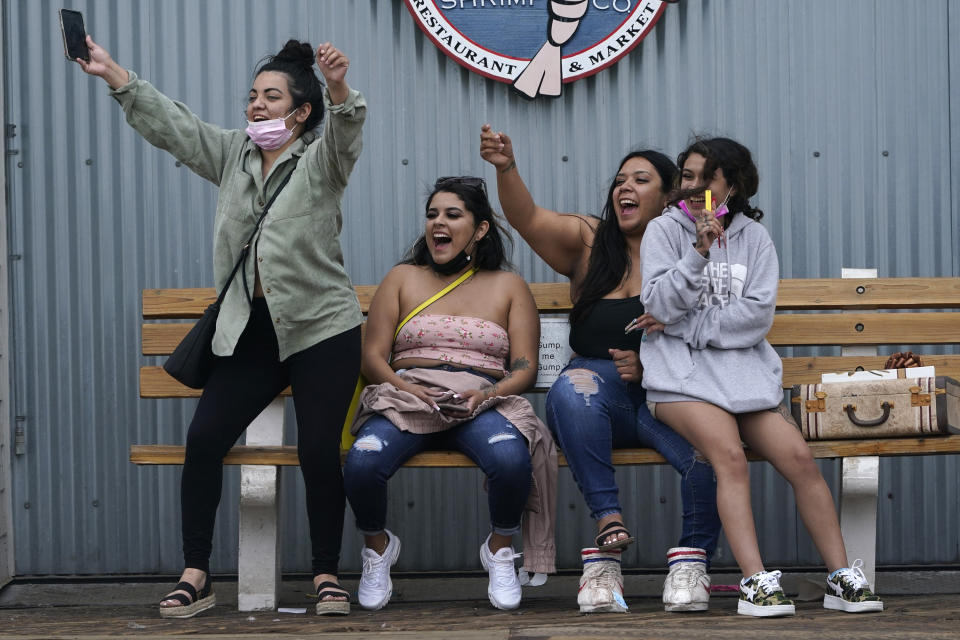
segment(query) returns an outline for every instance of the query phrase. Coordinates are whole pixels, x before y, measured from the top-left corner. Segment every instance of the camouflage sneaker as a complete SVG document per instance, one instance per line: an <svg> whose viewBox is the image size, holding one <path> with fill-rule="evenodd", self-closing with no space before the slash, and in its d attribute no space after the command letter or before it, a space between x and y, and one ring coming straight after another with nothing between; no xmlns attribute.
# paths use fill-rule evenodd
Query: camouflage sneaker
<svg viewBox="0 0 960 640"><path fill-rule="evenodd" d="M828 577L826 591L823 604L824 608L854 613L883 611L883 603L877 595L873 594L869 587L869 584L862 570L862 560L857 559L850 568L843 568L835 572L832 577Z"/></svg>
<svg viewBox="0 0 960 640"><path fill-rule="evenodd" d="M738 614L760 617L785 616L796 614L793 602L785 596L778 579L782 576L780 571L761 571L740 581L739 591Z"/></svg>

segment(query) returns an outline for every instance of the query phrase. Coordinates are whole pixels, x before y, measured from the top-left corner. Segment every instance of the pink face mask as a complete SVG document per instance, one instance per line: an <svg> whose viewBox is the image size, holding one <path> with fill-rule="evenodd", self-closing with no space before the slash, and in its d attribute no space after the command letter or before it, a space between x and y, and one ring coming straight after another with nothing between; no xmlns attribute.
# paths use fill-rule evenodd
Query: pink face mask
<svg viewBox="0 0 960 640"><path fill-rule="evenodd" d="M730 212L726 204L726 199L715 211L715 217L718 218ZM697 218L689 211L685 201L681 200L678 205L683 211L692 221L697 222Z"/></svg>
<svg viewBox="0 0 960 640"><path fill-rule="evenodd" d="M254 122L248 121L248 126L245 131L253 143L262 149L267 150L275 150L281 147L293 136L293 131L287 128L285 122L296 110L295 109L282 118Z"/></svg>

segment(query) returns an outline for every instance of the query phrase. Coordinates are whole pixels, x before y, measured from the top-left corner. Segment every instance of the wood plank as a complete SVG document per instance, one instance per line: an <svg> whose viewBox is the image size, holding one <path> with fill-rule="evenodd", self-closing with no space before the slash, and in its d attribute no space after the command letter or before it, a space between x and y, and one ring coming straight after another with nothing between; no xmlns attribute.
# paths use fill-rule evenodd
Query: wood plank
<svg viewBox="0 0 960 640"><path fill-rule="evenodd" d="M200 318L207 307L216 300L216 291L212 288L155 289L144 289L142 293L142 315L144 319L179 319Z"/></svg>
<svg viewBox="0 0 960 640"><path fill-rule="evenodd" d="M836 458L858 456L897 456L960 453L960 435L951 435L920 438L895 438L860 440L835 440L807 441L815 458ZM224 464L252 464L286 466L298 466L296 446L252 446L238 445L233 447L224 459ZM166 465L183 463L185 447L180 445L130 445L130 462L137 464ZM451 451L428 451L412 457L404 466L443 468L475 466L471 460L462 453ZM666 460L652 449L622 449L613 451L613 464L627 465L666 464ZM748 449L747 458L753 461L763 460ZM567 466L565 458L559 453L560 466Z"/></svg>
<svg viewBox="0 0 960 640"><path fill-rule="evenodd" d="M782 358L783 366L783 388L788 389L795 384L815 383L820 381L821 372L837 372L882 369L888 356L827 356ZM936 367L936 374L952 377L960 381L960 355L921 355L923 364Z"/></svg>
<svg viewBox="0 0 960 640"><path fill-rule="evenodd" d="M780 279L777 303L778 309L929 309L960 308L960 278L950 277L934 277L930 278L824 279Z"/></svg>
<svg viewBox="0 0 960 640"><path fill-rule="evenodd" d="M818 314L777 314L767 338L773 346L818 346L868 344L915 345L960 343L960 312L900 313L877 312L871 313ZM190 322L174 323L146 323L142 325L142 355L170 355L194 324ZM857 330L857 325L862 325L862 330Z"/></svg>
<svg viewBox="0 0 960 640"><path fill-rule="evenodd" d="M819 382L821 372L840 372L847 371L881 369L886 361L887 356L819 356L815 357L805 357L783 358L783 386L786 390L796 384L813 383ZM159 366L143 366L140 370L140 398L194 398L200 396L201 391L188 388L177 382ZM951 377L960 380L960 355L922 355L924 364L936 367L937 374ZM544 388L534 388L527 393L540 393L547 390ZM291 391L288 387L282 395L289 396Z"/></svg>
<svg viewBox="0 0 960 640"><path fill-rule="evenodd" d="M141 353L145 356L159 356L170 355L195 324L194 322L175 322L173 323L146 323L141 325ZM366 322L361 327L361 339L365 338Z"/></svg>
<svg viewBox="0 0 960 640"><path fill-rule="evenodd" d="M184 386L174 379L160 366L142 366L139 373L140 393L140 398L153 398L157 399L168 398L199 398L203 390L194 389ZM288 386L280 395L284 396L291 396L291 390Z"/></svg>
<svg viewBox="0 0 960 640"><path fill-rule="evenodd" d="M780 280L777 307L782 310L871 309L927 309L960 308L960 278L944 277L936 278L822 279L805 278ZM144 319L199 318L207 306L215 299L216 293L213 288L186 288L182 289L144 289L142 293L142 313ZM541 311L565 312L570 310L569 285L565 282L529 284ZM366 313L378 285L354 285L362 310Z"/></svg>
<svg viewBox="0 0 960 640"><path fill-rule="evenodd" d="M767 338L773 346L887 344L906 344L915 345L960 343L960 312L941 312L923 313L893 313L885 312L863 313L777 314Z"/></svg>

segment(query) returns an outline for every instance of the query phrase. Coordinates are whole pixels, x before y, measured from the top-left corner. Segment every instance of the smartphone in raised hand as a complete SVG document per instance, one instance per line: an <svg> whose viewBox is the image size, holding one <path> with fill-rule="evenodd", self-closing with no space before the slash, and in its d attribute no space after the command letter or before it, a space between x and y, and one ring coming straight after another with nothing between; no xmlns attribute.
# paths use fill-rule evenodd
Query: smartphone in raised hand
<svg viewBox="0 0 960 640"><path fill-rule="evenodd" d="M89 62L89 51L86 42L86 33L82 13L73 10L59 9L60 24L63 40L65 57L69 60L74 61L79 58Z"/></svg>

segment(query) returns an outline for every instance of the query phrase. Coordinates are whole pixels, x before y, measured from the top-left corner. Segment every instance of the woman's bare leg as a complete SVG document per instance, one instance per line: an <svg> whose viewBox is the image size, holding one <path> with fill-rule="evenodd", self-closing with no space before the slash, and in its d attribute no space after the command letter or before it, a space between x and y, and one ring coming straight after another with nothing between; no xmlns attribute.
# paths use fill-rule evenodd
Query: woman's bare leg
<svg viewBox="0 0 960 640"><path fill-rule="evenodd" d="M815 462L808 446L795 426L787 421L778 411L760 411L739 416L740 430L743 441L754 451L770 462L793 487L799 514L813 541L830 572L848 566L846 554L833 497Z"/></svg>

